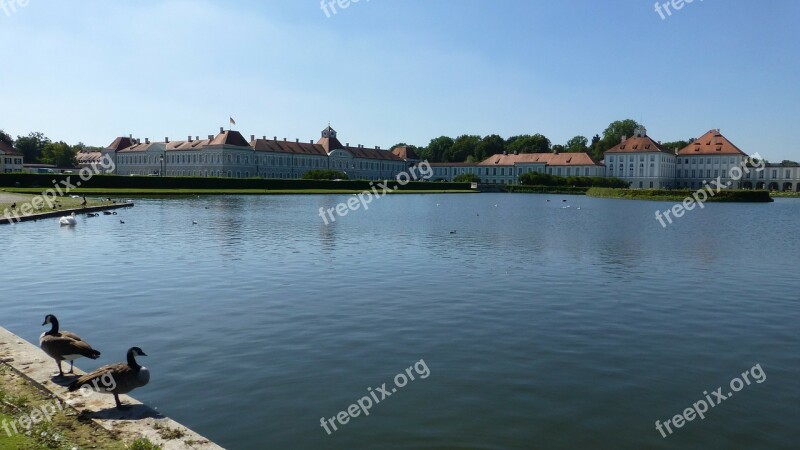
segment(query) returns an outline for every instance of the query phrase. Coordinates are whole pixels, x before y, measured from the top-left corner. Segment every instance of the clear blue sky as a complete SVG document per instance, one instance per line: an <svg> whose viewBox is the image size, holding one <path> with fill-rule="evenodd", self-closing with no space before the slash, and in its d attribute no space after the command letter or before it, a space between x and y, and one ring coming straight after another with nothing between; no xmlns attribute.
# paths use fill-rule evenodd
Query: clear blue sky
<svg viewBox="0 0 800 450"><path fill-rule="evenodd" d="M8 15L0 8L0 35L4 56L0 79L0 127L15 136L41 130L52 139L106 146L118 135L176 139L215 133L234 116L242 133L314 140L330 119L344 143L386 147L401 141L423 146L438 135L543 133L557 144L579 134L590 138L616 119L632 118L643 122L654 139L669 141L698 136L716 127L748 153L757 152L771 160L800 159L797 133L800 128L800 3L794 0L696 0L664 21L654 9L654 0L456 0L361 0L327 18L318 0L166 1L34 0Z"/></svg>

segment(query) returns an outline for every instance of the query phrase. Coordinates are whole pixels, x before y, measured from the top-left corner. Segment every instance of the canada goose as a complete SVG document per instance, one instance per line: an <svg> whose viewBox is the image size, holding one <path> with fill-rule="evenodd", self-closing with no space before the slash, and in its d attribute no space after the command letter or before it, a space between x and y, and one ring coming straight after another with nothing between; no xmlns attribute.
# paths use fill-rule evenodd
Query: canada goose
<svg viewBox="0 0 800 450"><path fill-rule="evenodd" d="M85 207L87 204L86 196L84 194L83 199L81 203L81 206Z"/></svg>
<svg viewBox="0 0 800 450"><path fill-rule="evenodd" d="M118 409L126 409L130 406L123 406L119 399L119 395L129 393L135 389L147 385L150 379L150 374L148 369L138 364L135 358L137 356L147 356L139 347L131 347L127 353L127 363L121 363L105 366L91 373L84 375L76 380L69 386L68 391L73 392L78 390L84 386L94 386L98 393L113 394ZM98 384L104 384L105 389L97 389ZM105 383L111 377L112 383Z"/></svg>
<svg viewBox="0 0 800 450"><path fill-rule="evenodd" d="M69 216L65 216L60 218L59 222L61 226L74 226L78 223L75 217L75 213L73 213Z"/></svg>
<svg viewBox="0 0 800 450"><path fill-rule="evenodd" d="M11 206L12 211L13 210L16 209L17 204L16 203L15 201Z"/></svg>
<svg viewBox="0 0 800 450"><path fill-rule="evenodd" d="M125 224L125 221L121 220L120 219L120 224Z"/></svg>
<svg viewBox="0 0 800 450"><path fill-rule="evenodd" d="M45 353L56 361L58 366L60 376L64 376L63 370L61 364L62 361L70 361L70 374L74 372L74 360L82 357L86 357L90 359L97 359L101 354L78 336L73 333L59 330L59 323L57 318L53 315L47 315L42 325L43 326L50 324L52 329L42 334L40 338L40 347Z"/></svg>
<svg viewBox="0 0 800 450"><path fill-rule="evenodd" d="M108 211L103 211L103 214L106 215L112 215L112 212Z"/></svg>
<svg viewBox="0 0 800 450"><path fill-rule="evenodd" d="M197 225L198 223L198 222L193 220L192 223L193 225Z"/></svg>

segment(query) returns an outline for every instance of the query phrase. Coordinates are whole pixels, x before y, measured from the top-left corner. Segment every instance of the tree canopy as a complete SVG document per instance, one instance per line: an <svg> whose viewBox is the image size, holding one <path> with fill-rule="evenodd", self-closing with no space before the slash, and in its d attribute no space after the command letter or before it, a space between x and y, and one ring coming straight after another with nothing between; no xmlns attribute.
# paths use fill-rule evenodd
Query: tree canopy
<svg viewBox="0 0 800 450"><path fill-rule="evenodd" d="M76 151L70 146L62 141L55 143L48 142L43 148L40 162L54 165L58 167L74 167L77 165L76 156Z"/></svg>

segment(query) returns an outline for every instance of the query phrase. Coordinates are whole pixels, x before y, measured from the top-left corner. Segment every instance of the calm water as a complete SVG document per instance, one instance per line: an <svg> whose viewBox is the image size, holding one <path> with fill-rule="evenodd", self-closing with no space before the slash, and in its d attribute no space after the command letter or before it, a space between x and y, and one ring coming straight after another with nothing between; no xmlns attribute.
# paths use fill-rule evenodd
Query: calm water
<svg viewBox="0 0 800 450"><path fill-rule="evenodd" d="M45 313L57 313L66 329L78 332L103 352L103 359L78 364L84 369L123 359L126 348L136 344L148 352L153 381L134 396L228 448L345 449L492 449L795 448L800 440L800 356L799 321L800 201L783 199L768 205L714 205L692 212L665 231L654 218L655 209L670 204L569 197L571 209L562 209L561 196L483 194L438 196L401 195L385 198L326 227L317 215L319 207L332 207L346 196L228 197L138 201L137 206L114 217L80 218L76 229L60 229L54 220L0 228L3 252L0 324L35 342ZM763 384L754 383L664 440L654 428L655 420L666 421L716 389L759 362L768 376ZM432 372L427 379L414 381L329 437L320 426L320 418L333 416L422 358Z"/></svg>

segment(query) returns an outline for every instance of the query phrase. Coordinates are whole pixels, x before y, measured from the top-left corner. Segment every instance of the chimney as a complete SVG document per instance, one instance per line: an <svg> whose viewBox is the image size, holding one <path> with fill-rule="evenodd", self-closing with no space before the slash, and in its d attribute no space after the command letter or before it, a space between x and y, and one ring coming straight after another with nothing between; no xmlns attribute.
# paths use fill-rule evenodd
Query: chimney
<svg viewBox="0 0 800 450"><path fill-rule="evenodd" d="M287 142L287 138L283 138L283 141L286 142Z"/></svg>
<svg viewBox="0 0 800 450"><path fill-rule="evenodd" d="M167 137L165 137L165 143L169 143L169 138Z"/></svg>
<svg viewBox="0 0 800 450"><path fill-rule="evenodd" d="M131 139L132 141L133 137L132 139L132 134L129 134L129 139Z"/></svg>
<svg viewBox="0 0 800 450"><path fill-rule="evenodd" d="M503 151L503 155L508 155L508 152L507 151Z"/></svg>
<svg viewBox="0 0 800 450"><path fill-rule="evenodd" d="M190 143L193 142L192 136L190 134L188 137L188 140Z"/></svg>
<svg viewBox="0 0 800 450"><path fill-rule="evenodd" d="M345 145L348 149L350 147L349 143L346 143Z"/></svg>
<svg viewBox="0 0 800 450"><path fill-rule="evenodd" d="M275 137L274 135L273 140L276 141L278 140L276 135Z"/></svg>
<svg viewBox="0 0 800 450"><path fill-rule="evenodd" d="M627 140L627 136L625 135L624 134L621 138L621 143L625 142Z"/></svg>
<svg viewBox="0 0 800 450"><path fill-rule="evenodd" d="M220 127L220 134L224 133L224 127Z"/></svg>
<svg viewBox="0 0 800 450"><path fill-rule="evenodd" d="M300 141L298 137L296 140L296 143L299 143Z"/></svg>
<svg viewBox="0 0 800 450"><path fill-rule="evenodd" d="M517 151L516 149L514 152L514 155L518 155L519 153L518 149Z"/></svg>
<svg viewBox="0 0 800 450"><path fill-rule="evenodd" d="M267 140L266 135L263 135L262 138L263 140Z"/></svg>
<svg viewBox="0 0 800 450"><path fill-rule="evenodd" d="M208 139L209 141L213 140L214 136L212 135L208 135Z"/></svg>
<svg viewBox="0 0 800 450"><path fill-rule="evenodd" d="M148 144L150 143L149 138L145 138L145 143Z"/></svg>
<svg viewBox="0 0 800 450"><path fill-rule="evenodd" d="M380 150L380 147L379 146L375 146L375 150Z"/></svg>
<svg viewBox="0 0 800 450"><path fill-rule="evenodd" d="M200 141L199 136L195 136L195 140L199 141L199 139Z"/></svg>
<svg viewBox="0 0 800 450"><path fill-rule="evenodd" d="M315 143L313 142L315 141L311 140L308 142L312 145Z"/></svg>
<svg viewBox="0 0 800 450"><path fill-rule="evenodd" d="M251 141L255 141L255 135L251 134Z"/></svg>

